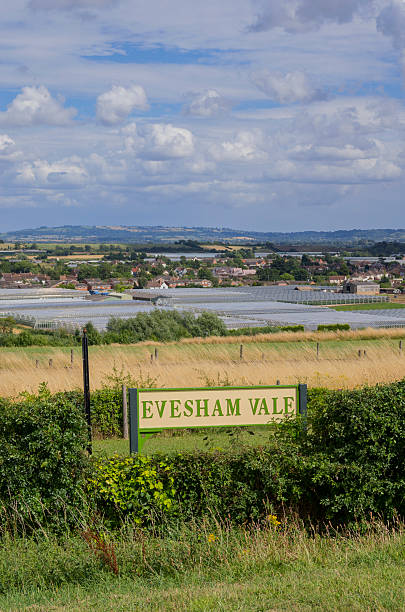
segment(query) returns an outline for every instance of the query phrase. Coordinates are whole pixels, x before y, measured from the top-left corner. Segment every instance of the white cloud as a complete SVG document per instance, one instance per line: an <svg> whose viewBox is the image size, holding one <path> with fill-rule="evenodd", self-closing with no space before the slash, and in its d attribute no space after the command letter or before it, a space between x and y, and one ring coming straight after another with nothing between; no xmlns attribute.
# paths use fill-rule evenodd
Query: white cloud
<svg viewBox="0 0 405 612"><path fill-rule="evenodd" d="M96 109L97 117L100 121L108 125L113 125L123 122L133 110L146 110L149 108L146 94L143 87L134 84L126 88L122 86L113 86L112 89L98 96Z"/></svg>
<svg viewBox="0 0 405 612"><path fill-rule="evenodd" d="M52 163L42 160L37 160L32 163L27 162L21 165L17 170L16 184L21 185L39 187L45 187L57 189L63 187L68 189L81 187L88 181L88 175L85 169L81 166L79 161L74 159L69 159Z"/></svg>
<svg viewBox="0 0 405 612"><path fill-rule="evenodd" d="M226 113L231 108L231 104L225 97L221 96L217 90L213 89L210 89L201 93L195 94L191 102L184 107L184 112L189 115L208 118L209 117L217 116Z"/></svg>
<svg viewBox="0 0 405 612"><path fill-rule="evenodd" d="M17 151L15 143L13 139L6 134L0 134L0 160L7 161L11 161L15 159L19 156L19 152Z"/></svg>
<svg viewBox="0 0 405 612"><path fill-rule="evenodd" d="M351 22L355 16L372 10L373 1L367 0L259 0L255 3L259 8L255 22L249 27L250 31L257 32L265 31L280 27L289 32L303 32L317 29L326 22L345 23Z"/></svg>
<svg viewBox="0 0 405 612"><path fill-rule="evenodd" d="M382 159L372 158L368 159L359 159L344 163L316 163L298 164L288 160L284 160L277 162L273 170L268 171L268 176L275 180L283 180L297 182L341 184L359 184L398 180L402 175L402 171L400 167L391 161Z"/></svg>
<svg viewBox="0 0 405 612"><path fill-rule="evenodd" d="M64 108L63 101L53 98L47 88L43 86L33 87L28 86L23 88L21 93L8 105L7 111L0 113L0 125L14 125L19 126L42 125L66 125L71 122L77 111L73 108Z"/></svg>
<svg viewBox="0 0 405 612"><path fill-rule="evenodd" d="M157 123L140 125L137 131L132 123L124 133L133 133L127 137L126 143L128 149L138 154L141 158L154 161L161 161L179 158L186 158L192 155L194 151L194 140L192 132L187 129L174 126L170 124Z"/></svg>
<svg viewBox="0 0 405 612"><path fill-rule="evenodd" d="M283 104L297 102L308 102L323 97L320 91L313 86L308 78L304 73L296 71L282 75L278 73L271 73L266 71L252 73L252 81L257 87L271 99Z"/></svg>
<svg viewBox="0 0 405 612"><path fill-rule="evenodd" d="M371 152L375 155L377 152L375 147L373 151L366 151L351 144L346 144L340 147L336 146L318 146L311 144L307 145L297 145L289 152L289 156L291 159L308 161L323 161L332 160L339 161L363 159L369 157Z"/></svg>
<svg viewBox="0 0 405 612"><path fill-rule="evenodd" d="M254 161L266 158L266 154L260 147L262 140L262 134L260 130L250 131L243 130L238 132L233 140L223 142L219 144L212 145L209 150L213 158L217 161Z"/></svg>

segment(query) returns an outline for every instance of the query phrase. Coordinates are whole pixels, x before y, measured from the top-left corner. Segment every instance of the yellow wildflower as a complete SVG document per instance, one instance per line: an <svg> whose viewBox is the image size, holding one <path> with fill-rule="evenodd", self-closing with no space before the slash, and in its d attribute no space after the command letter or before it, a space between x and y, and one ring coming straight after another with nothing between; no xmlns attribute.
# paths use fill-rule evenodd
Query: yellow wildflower
<svg viewBox="0 0 405 612"><path fill-rule="evenodd" d="M268 523L275 527L278 527L281 523L282 522L278 521L277 516L272 514L270 514L266 516L266 521L267 519Z"/></svg>
<svg viewBox="0 0 405 612"><path fill-rule="evenodd" d="M216 541L217 539L218 538L214 535L216 534L210 533L207 538L208 542L212 543Z"/></svg>

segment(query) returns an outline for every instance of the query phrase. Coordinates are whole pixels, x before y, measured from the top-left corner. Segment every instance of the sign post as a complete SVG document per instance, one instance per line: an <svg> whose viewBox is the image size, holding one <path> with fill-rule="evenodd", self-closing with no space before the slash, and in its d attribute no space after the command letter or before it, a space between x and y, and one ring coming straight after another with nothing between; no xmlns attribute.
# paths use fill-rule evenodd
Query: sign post
<svg viewBox="0 0 405 612"><path fill-rule="evenodd" d="M88 347L88 343L87 332L84 327L82 338L82 350L83 372L84 401L84 408L85 416L87 424L88 432L88 444L87 449L90 455L92 453L92 443L91 420L90 398L89 381L89 370Z"/></svg>
<svg viewBox="0 0 405 612"><path fill-rule="evenodd" d="M292 385L261 386L245 387L194 388L172 389L129 389L130 435L130 453L141 452L143 444L152 435L164 429L181 428L214 427L246 426L263 425L280 422L295 415L301 415L305 430L307 418L307 385Z"/></svg>

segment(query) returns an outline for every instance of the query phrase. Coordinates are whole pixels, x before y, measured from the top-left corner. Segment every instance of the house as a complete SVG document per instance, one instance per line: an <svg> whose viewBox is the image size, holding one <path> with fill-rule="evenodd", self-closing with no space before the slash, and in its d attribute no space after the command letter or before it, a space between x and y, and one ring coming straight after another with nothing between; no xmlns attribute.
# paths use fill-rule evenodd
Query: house
<svg viewBox="0 0 405 612"><path fill-rule="evenodd" d="M134 267L131 268L131 272L133 276L135 276L139 274L141 272L142 268L141 264L139 264Z"/></svg>
<svg viewBox="0 0 405 612"><path fill-rule="evenodd" d="M51 279L49 275L44 274L26 273L8 273L4 272L0 280L2 286L12 287L36 285L48 285Z"/></svg>
<svg viewBox="0 0 405 612"><path fill-rule="evenodd" d="M84 282L87 287L88 290L97 291L108 291L112 289L113 289L114 283L113 283L109 281L98 279L84 279Z"/></svg>
<svg viewBox="0 0 405 612"><path fill-rule="evenodd" d="M167 284L166 279L161 278L157 278L153 280L152 280L147 283L146 288L150 289L153 288L164 289L168 289L169 285Z"/></svg>
<svg viewBox="0 0 405 612"><path fill-rule="evenodd" d="M243 272L242 268L238 267L224 266L222 267L216 267L212 269L214 276L221 278L223 278L235 276L242 276Z"/></svg>
<svg viewBox="0 0 405 612"><path fill-rule="evenodd" d="M329 276L329 283L332 284L340 285L344 283L347 279L347 277L346 276L338 275L331 275L333 276Z"/></svg>
<svg viewBox="0 0 405 612"><path fill-rule="evenodd" d="M344 292L356 294L361 295L378 295L380 292L380 288L379 284L371 282L365 281L355 281L351 280L344 284Z"/></svg>

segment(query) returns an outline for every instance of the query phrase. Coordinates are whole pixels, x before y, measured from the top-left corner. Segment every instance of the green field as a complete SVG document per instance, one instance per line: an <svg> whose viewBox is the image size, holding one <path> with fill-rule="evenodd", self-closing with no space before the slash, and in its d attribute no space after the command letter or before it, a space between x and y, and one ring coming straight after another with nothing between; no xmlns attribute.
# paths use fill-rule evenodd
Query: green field
<svg viewBox="0 0 405 612"><path fill-rule="evenodd" d="M396 309L405 308L405 304L400 303L384 302L378 302L374 303L369 303L353 304L341 305L330 307L334 310L339 311L375 310L379 310Z"/></svg>
<svg viewBox="0 0 405 612"><path fill-rule="evenodd" d="M226 428L215 428L192 432L181 430L176 431L170 430L155 434L145 442L142 452L147 455L157 453L167 454L200 450L211 451L224 450L245 445L265 445L269 437L273 435L273 429L269 427L255 427L241 428L235 427L230 429ZM98 457L107 457L116 454L129 455L129 440L115 439L93 440L93 454Z"/></svg>

